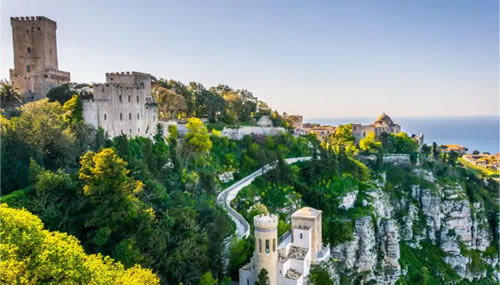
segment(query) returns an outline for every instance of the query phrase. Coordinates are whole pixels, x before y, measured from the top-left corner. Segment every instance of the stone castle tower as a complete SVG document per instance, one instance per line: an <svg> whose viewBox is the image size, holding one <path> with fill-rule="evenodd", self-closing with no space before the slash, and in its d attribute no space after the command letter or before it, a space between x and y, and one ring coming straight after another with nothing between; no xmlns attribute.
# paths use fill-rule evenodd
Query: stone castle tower
<svg viewBox="0 0 500 285"><path fill-rule="evenodd" d="M101 127L111 138L122 135L126 135L131 137L138 136L152 137L156 134L158 121L157 115L158 109L151 92L151 85L152 75L138 72L117 72L115 73L106 73L106 83L94 84L93 91L93 95L82 97L83 117L87 123L97 128Z"/></svg>
<svg viewBox="0 0 500 285"><path fill-rule="evenodd" d="M70 82L70 73L58 70L57 46L56 41L56 31L57 27L56 22L44 17L38 16L36 17L12 17L11 22L13 38L14 58L14 69L10 69L10 77L13 85L17 87L24 93L26 101L33 101L45 98L49 90L62 84Z"/></svg>
<svg viewBox="0 0 500 285"><path fill-rule="evenodd" d="M277 285L277 273L278 255L277 246L278 238L277 234L278 218L276 215L261 215L254 218L255 234L255 268L254 272L255 276L254 280L258 280L258 276L262 269L267 269L269 280L270 285Z"/></svg>

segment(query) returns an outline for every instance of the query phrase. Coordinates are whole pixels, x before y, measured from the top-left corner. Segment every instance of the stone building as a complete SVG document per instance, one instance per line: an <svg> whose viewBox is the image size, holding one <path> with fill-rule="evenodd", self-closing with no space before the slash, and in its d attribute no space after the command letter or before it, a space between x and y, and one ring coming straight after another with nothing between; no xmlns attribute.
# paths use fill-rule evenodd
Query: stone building
<svg viewBox="0 0 500 285"><path fill-rule="evenodd" d="M353 124L352 127L352 133L357 143L363 138L364 138L371 132L375 133L377 137L384 133L397 133L401 132L401 128L399 124L394 123L390 117L384 113L378 117L375 122L369 125Z"/></svg>
<svg viewBox="0 0 500 285"><path fill-rule="evenodd" d="M307 284L308 277L312 263L318 263L328 259L330 255L330 251L329 246L323 247L322 236L321 216L322 211L307 207L305 207L295 212L292 216L292 229L283 235L279 241L277 235L278 217L275 215L262 215L254 217L255 237L255 251L249 263L239 269L239 281L240 285L253 285L258 280L258 276L262 269L268 270L269 285L296 284Z"/></svg>
<svg viewBox="0 0 500 285"><path fill-rule="evenodd" d="M70 82L70 73L58 70L57 46L56 41L56 31L57 27L56 22L44 17L38 16L36 17L12 17L11 22L13 38L14 58L14 69L10 69L10 78L14 86L18 88L24 93L26 101L32 101L45 98L49 90L62 84Z"/></svg>
<svg viewBox="0 0 500 285"><path fill-rule="evenodd" d="M151 94L151 82L152 76L148 74L136 72L122 72L120 73L106 73L106 83L99 84L95 84L93 88L93 95L82 97L83 117L87 123L96 127L100 127L106 131L107 135L112 138L123 134L131 137L136 136L150 137L156 134L158 122L157 112L158 113L157 105Z"/></svg>

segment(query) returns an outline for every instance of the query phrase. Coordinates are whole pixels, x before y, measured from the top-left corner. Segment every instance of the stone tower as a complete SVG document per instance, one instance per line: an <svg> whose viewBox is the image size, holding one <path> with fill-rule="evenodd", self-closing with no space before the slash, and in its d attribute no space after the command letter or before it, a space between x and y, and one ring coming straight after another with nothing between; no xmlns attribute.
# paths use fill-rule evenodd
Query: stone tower
<svg viewBox="0 0 500 285"><path fill-rule="evenodd" d="M12 83L24 93L26 101L33 101L45 98L49 90L62 84L70 82L70 73L58 70L57 48L56 41L56 32L57 26L55 22L45 17L38 16L36 17L12 17L11 22L13 38L14 60L14 69L10 69L10 76Z"/></svg>
<svg viewBox="0 0 500 285"><path fill-rule="evenodd" d="M278 218L276 215L261 215L254 217L255 235L255 240L256 244L255 249L255 269L254 273L256 282L258 279L258 275L264 267L268 271L269 281L270 285L277 285L277 271L278 255L277 246L278 238L277 234Z"/></svg>

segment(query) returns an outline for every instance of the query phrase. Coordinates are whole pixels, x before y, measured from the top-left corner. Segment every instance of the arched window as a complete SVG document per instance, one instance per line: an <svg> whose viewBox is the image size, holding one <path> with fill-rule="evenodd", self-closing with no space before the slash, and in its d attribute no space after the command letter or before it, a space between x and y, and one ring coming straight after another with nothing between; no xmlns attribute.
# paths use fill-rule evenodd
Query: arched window
<svg viewBox="0 0 500 285"><path fill-rule="evenodd" d="M108 115L104 114L104 120L107 120L107 116Z"/></svg>
<svg viewBox="0 0 500 285"><path fill-rule="evenodd" d="M132 129L129 129L129 133L132 134Z"/></svg>
<svg viewBox="0 0 500 285"><path fill-rule="evenodd" d="M31 48L29 47L27 47L27 53L30 54L31 54Z"/></svg>
<svg viewBox="0 0 500 285"><path fill-rule="evenodd" d="M138 128L138 133L140 133L140 128Z"/></svg>
<svg viewBox="0 0 500 285"><path fill-rule="evenodd" d="M120 115L120 120L123 120L123 117L121 112Z"/></svg>
<svg viewBox="0 0 500 285"><path fill-rule="evenodd" d="M128 96L128 102L131 102L131 96Z"/></svg>
<svg viewBox="0 0 500 285"><path fill-rule="evenodd" d="M138 112L137 114L137 118L139 121L140 117L140 114Z"/></svg>
<svg viewBox="0 0 500 285"><path fill-rule="evenodd" d="M132 115L133 114L129 113L129 120L132 120Z"/></svg>
<svg viewBox="0 0 500 285"><path fill-rule="evenodd" d="M303 237L303 234L301 232L300 234L300 239L304 238Z"/></svg>
<svg viewBox="0 0 500 285"><path fill-rule="evenodd" d="M119 95L119 100L120 104L122 101L122 97L123 96Z"/></svg>
<svg viewBox="0 0 500 285"><path fill-rule="evenodd" d="M269 254L270 250L269 246L270 248L269 241L267 238L265 242L266 243L265 245L266 247L265 249L267 254L268 252Z"/></svg>
<svg viewBox="0 0 500 285"><path fill-rule="evenodd" d="M262 242L260 238L259 241L259 253L262 253Z"/></svg>

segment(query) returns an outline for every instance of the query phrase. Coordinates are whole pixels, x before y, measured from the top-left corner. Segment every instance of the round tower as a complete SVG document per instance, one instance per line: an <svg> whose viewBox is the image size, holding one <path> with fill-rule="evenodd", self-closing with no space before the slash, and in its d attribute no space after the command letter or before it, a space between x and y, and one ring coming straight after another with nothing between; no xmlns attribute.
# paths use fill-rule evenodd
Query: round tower
<svg viewBox="0 0 500 285"><path fill-rule="evenodd" d="M277 234L278 218L276 215L260 215L255 217L254 216L255 236L255 280L258 280L258 277L262 269L267 269L270 285L277 285L277 274L278 252L277 245L278 247L278 238Z"/></svg>

